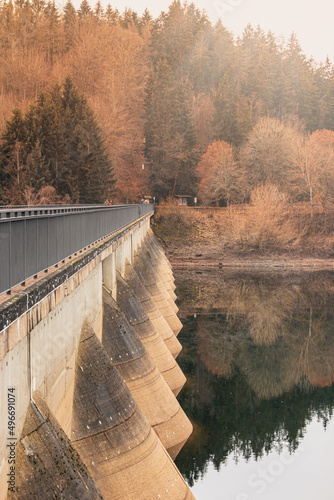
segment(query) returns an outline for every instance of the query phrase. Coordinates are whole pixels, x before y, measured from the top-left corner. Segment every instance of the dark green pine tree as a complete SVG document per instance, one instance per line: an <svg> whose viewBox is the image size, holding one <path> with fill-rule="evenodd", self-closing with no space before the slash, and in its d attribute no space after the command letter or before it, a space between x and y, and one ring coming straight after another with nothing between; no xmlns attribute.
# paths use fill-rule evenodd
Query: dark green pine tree
<svg viewBox="0 0 334 500"><path fill-rule="evenodd" d="M152 96L148 93L147 111L152 119L146 122L145 135L146 139L145 146L145 153L150 165L153 188L156 196L165 198L170 195L179 194L195 194L196 190L195 168L198 161L196 143L196 137L190 110L191 93L187 84L179 84L174 89L167 88L159 89L159 92Z"/></svg>
<svg viewBox="0 0 334 500"><path fill-rule="evenodd" d="M63 196L69 192L62 180L67 169L65 151L66 137L63 123L64 121L64 113L62 103L62 94L60 86L57 84L50 92L46 92L41 95L37 103L37 106L32 109L34 115L30 118L29 112L26 119L36 123L39 128L37 138L40 143L43 157L47 159L53 185L56 189L59 195Z"/></svg>
<svg viewBox="0 0 334 500"><path fill-rule="evenodd" d="M13 148L17 142L25 143L27 139L27 132L25 124L25 120L21 110L19 109L14 109L12 112L13 116L12 116L11 120L6 121L6 126L4 131L2 135L1 158L2 162L6 162L7 158L12 152Z"/></svg>
<svg viewBox="0 0 334 500"><path fill-rule="evenodd" d="M14 109L12 118L6 122L6 126L2 136L2 144L0 148L0 181L2 186L6 186L10 180L10 175L8 171L8 166L10 163L18 144L22 145L26 143L27 137L27 130L25 124L24 117L20 109ZM22 146L21 149L21 158L24 163L26 156L25 152L22 152Z"/></svg>
<svg viewBox="0 0 334 500"><path fill-rule="evenodd" d="M175 194L194 194L196 190L195 170L198 159L192 111L194 92L194 79L198 79L200 91L203 85L207 87L207 82L203 75L204 69L207 65L207 41L203 35L209 24L205 16L198 11L193 5L182 4L178 1L174 1L170 6L167 14L162 14L152 27L152 33L150 49L151 73L146 90L145 110L146 114L145 135L145 155L150 167L152 181L155 195L162 197ZM201 55L201 46L203 50Z"/></svg>
<svg viewBox="0 0 334 500"><path fill-rule="evenodd" d="M66 139L65 148L65 153L67 169L64 178L65 184L67 185L68 193L73 200L80 203L94 203L103 201L106 195L112 193L115 181L113 177L112 167L107 155L103 142L102 133L98 126L93 113L83 96L79 95L70 78L66 78L64 88L62 102L64 117L63 125Z"/></svg>
<svg viewBox="0 0 334 500"><path fill-rule="evenodd" d="M0 149L0 170L1 196L6 203L9 202L15 205L19 205L23 203L23 192L26 186L26 167L27 153L25 146L27 139L27 129L24 118L20 110L14 108L12 119L6 122L6 126L2 136L2 143Z"/></svg>
<svg viewBox="0 0 334 500"><path fill-rule="evenodd" d="M116 9L114 10L109 3L106 8L104 16L108 23L108 24L113 25L117 24L120 16L119 11Z"/></svg>
<svg viewBox="0 0 334 500"><path fill-rule="evenodd" d="M84 19L92 15L93 13L88 1L86 0L82 0L80 7L78 11L78 16L80 20Z"/></svg>
<svg viewBox="0 0 334 500"><path fill-rule="evenodd" d="M71 1L72 0L67 0L63 10L63 21L64 39L65 51L67 52L73 47L75 40L76 32L77 16L76 11Z"/></svg>
<svg viewBox="0 0 334 500"><path fill-rule="evenodd" d="M55 0L49 0L46 5L44 12L47 19L48 32L47 39L47 57L50 64L53 64L55 56L60 52L61 48L60 25L60 15L58 9L56 5Z"/></svg>
<svg viewBox="0 0 334 500"><path fill-rule="evenodd" d="M307 61L303 53L295 33L293 33L289 39L286 51L284 55L285 89L285 100L286 114L296 116L304 120L307 129L312 131L317 128L317 113L314 113L318 99L316 83L316 79L312 63L311 61Z"/></svg>
<svg viewBox="0 0 334 500"><path fill-rule="evenodd" d="M31 188L32 188L37 192L43 187L47 185L51 185L51 175L48 163L45 159L42 154L42 149L38 139L35 145L31 151L27 156L26 163L26 185Z"/></svg>
<svg viewBox="0 0 334 500"><path fill-rule="evenodd" d="M31 106L24 117L19 110L15 110L12 119L7 122L2 138L2 145L0 149L0 174L2 183L7 190L11 191L13 197L21 203L23 190L28 186L37 190L46 185L53 185L61 196L69 195L73 203L99 203L112 194L114 183L112 167L105 150L102 134L92 111L83 96L78 93L71 80L67 77L63 92L57 84L50 92L42 93L36 104Z"/></svg>

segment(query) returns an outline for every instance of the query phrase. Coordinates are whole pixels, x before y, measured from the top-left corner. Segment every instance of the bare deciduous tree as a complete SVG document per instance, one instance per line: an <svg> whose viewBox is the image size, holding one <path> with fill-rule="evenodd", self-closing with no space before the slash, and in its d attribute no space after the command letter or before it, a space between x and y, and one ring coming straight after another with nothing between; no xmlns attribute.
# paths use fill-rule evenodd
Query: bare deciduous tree
<svg viewBox="0 0 334 500"><path fill-rule="evenodd" d="M204 203L214 203L225 202L228 206L232 202L238 199L239 194L241 190L242 180L242 175L240 170L235 163L232 147L224 141L216 141L208 147L207 151L203 156L198 166L198 176L200 180L199 187L199 193L200 197Z"/></svg>
<svg viewBox="0 0 334 500"><path fill-rule="evenodd" d="M294 185L297 192L306 194L309 200L310 205L311 221L313 218L314 206L316 202L324 207L328 201L333 201L334 197L334 131L323 130L315 132L299 146L298 151L293 167L293 175Z"/></svg>
<svg viewBox="0 0 334 500"><path fill-rule="evenodd" d="M254 187L259 184L266 183L273 184L281 188L286 188L291 167L296 157L298 151L298 147L302 140L302 136L298 130L294 127L286 124L276 119L266 117L261 119L252 131L240 154L240 160L241 164L245 169L250 186Z"/></svg>

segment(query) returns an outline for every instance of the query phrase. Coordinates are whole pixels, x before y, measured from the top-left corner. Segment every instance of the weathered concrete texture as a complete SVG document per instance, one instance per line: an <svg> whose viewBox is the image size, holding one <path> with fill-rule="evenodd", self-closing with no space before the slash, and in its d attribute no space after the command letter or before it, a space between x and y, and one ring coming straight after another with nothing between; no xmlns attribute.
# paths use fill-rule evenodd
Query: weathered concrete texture
<svg viewBox="0 0 334 500"><path fill-rule="evenodd" d="M108 292L104 291L103 345L121 376L125 381L133 397L150 424L154 429L173 460L192 431L192 425L180 406L174 395L166 383L153 361L135 332L115 303Z"/></svg>
<svg viewBox="0 0 334 500"><path fill-rule="evenodd" d="M147 500L161 498L175 500L188 498L189 490L181 475L135 402L126 385L116 369L112 364L108 355L95 335L88 328L83 334L78 351L74 397L72 434L75 447L107 500Z"/></svg>
<svg viewBox="0 0 334 500"><path fill-rule="evenodd" d="M158 240L151 230L147 233L144 241L148 251L149 255L152 260L159 268L164 275L166 280L169 284L170 292L173 299L175 300L176 298L174 291L176 287L174 282L174 278L170 263L167 258Z"/></svg>
<svg viewBox="0 0 334 500"><path fill-rule="evenodd" d="M53 311L30 332L30 348L32 392L39 391L42 395L51 410L66 433L70 436L71 418L74 384L75 362L76 353L81 334L82 326L86 320L94 327L94 331L99 332L102 338L102 292L101 288L102 276L102 264L99 264L75 290L53 309Z"/></svg>
<svg viewBox="0 0 334 500"><path fill-rule="evenodd" d="M139 250L138 254L134 257L134 268L138 276L150 295L153 301L169 325L175 335L179 333L182 328L182 324L172 306L173 301L161 281L151 263L146 257L144 253Z"/></svg>
<svg viewBox="0 0 334 500"><path fill-rule="evenodd" d="M159 334L149 319L143 308L126 282L118 274L117 279L117 302L129 322L145 346L147 351L155 362L160 372L166 381L171 390L177 395L185 383L186 379L184 375Z"/></svg>
<svg viewBox="0 0 334 500"><path fill-rule="evenodd" d="M167 266L157 259L153 258L152 253L149 247L144 243L140 249L138 253L145 263L150 264L159 278L160 281L164 287L166 291L166 296L169 303L171 307L176 314L178 312L178 308L175 303L176 297L175 293L172 291L170 281L166 274L165 275L165 270Z"/></svg>
<svg viewBox="0 0 334 500"><path fill-rule="evenodd" d="M73 446L39 395L34 393L34 402L29 405L21 438L16 447L15 480L15 492L9 491L7 498L27 500L38 499L73 499L92 500L104 498Z"/></svg>
<svg viewBox="0 0 334 500"><path fill-rule="evenodd" d="M8 394L12 394L7 390L14 387L16 416L15 421L15 437L19 438L23 429L30 400L29 368L28 364L29 346L28 340L26 337L8 353L4 358L0 360L0 499L6 498L7 488L8 459L9 449L6 445L8 436L8 428L6 424L8 420Z"/></svg>
<svg viewBox="0 0 334 500"><path fill-rule="evenodd" d="M159 254L159 259L161 259L166 263L170 270L170 274L173 282L175 281L174 278L173 273L172 266L165 253L158 239L152 230L153 229L149 229L146 233L147 240L155 251L155 252Z"/></svg>
<svg viewBox="0 0 334 500"><path fill-rule="evenodd" d="M150 320L162 338L174 358L180 353L182 347L169 325L156 306L144 285L139 278L132 265L127 262L125 266L125 279L130 286L133 292L145 311Z"/></svg>

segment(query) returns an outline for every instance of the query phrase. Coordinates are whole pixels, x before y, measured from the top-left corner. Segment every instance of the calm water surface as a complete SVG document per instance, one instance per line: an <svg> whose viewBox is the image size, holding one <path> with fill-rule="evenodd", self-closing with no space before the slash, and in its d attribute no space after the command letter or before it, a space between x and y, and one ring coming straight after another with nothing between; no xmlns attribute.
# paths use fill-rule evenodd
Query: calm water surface
<svg viewBox="0 0 334 500"><path fill-rule="evenodd" d="M332 419L334 404L334 272L318 272L298 274L278 273L266 274L176 271L180 312L184 327L179 336L183 349L178 361L188 380L179 398L181 404L194 424L194 432L175 462L198 500L334 500L334 426Z"/></svg>

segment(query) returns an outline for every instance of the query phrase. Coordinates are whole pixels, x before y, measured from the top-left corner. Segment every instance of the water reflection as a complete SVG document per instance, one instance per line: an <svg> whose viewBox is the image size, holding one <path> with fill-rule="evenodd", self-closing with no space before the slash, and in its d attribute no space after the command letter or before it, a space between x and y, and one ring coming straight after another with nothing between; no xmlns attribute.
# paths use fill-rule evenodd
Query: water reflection
<svg viewBox="0 0 334 500"><path fill-rule="evenodd" d="M179 400L194 424L194 433L175 462L191 485L204 475L210 463L218 470L232 456L236 464L242 458L247 461L260 460L269 453L282 451L285 446L291 454L298 448L303 439L307 426L316 417L325 429L332 416L334 405L334 331L333 327L334 297L334 273L274 274L195 274L189 272L178 275L179 304L184 327L179 337L184 347L178 361L188 380Z"/></svg>

